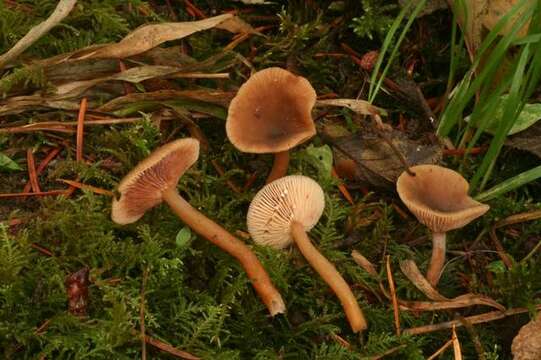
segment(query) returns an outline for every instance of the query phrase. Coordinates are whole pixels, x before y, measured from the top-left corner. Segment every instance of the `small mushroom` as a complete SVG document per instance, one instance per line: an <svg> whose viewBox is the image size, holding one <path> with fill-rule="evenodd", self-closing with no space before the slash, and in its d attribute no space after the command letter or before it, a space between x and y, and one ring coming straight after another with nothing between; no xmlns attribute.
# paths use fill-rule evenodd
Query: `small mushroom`
<svg viewBox="0 0 541 360"><path fill-rule="evenodd" d="M320 186L313 180L305 176L293 175L276 180L262 188L256 195L250 205L247 216L247 224L248 230L255 242L262 245L270 246L276 249L281 249L294 242L308 262L331 288L339 299L344 309L347 318L353 331L357 332L366 329L367 325L363 314L350 288L333 264L322 255L312 243L306 233L320 220L325 204L324 193Z"/></svg>
<svg viewBox="0 0 541 360"><path fill-rule="evenodd" d="M255 153L274 153L273 167L267 179L268 183L285 175L287 171L289 162L289 150L312 137L316 134L316 129L311 115L311 111L316 101L316 93L307 79L293 74L286 70L276 67L271 67L255 73L241 86L229 107L226 125L227 136L233 145L242 152Z"/></svg>
<svg viewBox="0 0 541 360"><path fill-rule="evenodd" d="M237 259L242 265L258 294L273 316L286 310L281 296L272 283L267 273L258 259L248 246L233 236L223 228L192 207L177 191L177 184L179 179L189 167L195 163L199 155L199 142L191 137L171 142L157 149L125 176L118 186L121 198L113 200L112 209L112 220L119 224L127 224L137 221L149 209L165 201L174 213L189 227Z"/></svg>
<svg viewBox="0 0 541 360"><path fill-rule="evenodd" d="M432 231L433 250L426 277L430 284L435 287L439 280L445 259L446 239L446 232L463 227L489 210L489 206L476 201L468 195L469 184L460 174L450 169L435 165L420 165L409 168L416 175L413 176L404 171L397 180L397 191L401 199L418 220Z"/></svg>

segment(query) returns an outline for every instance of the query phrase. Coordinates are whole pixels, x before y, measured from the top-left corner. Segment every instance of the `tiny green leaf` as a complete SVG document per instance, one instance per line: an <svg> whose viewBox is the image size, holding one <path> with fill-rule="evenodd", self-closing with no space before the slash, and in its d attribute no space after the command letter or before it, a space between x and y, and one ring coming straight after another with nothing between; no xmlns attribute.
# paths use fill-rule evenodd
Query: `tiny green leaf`
<svg viewBox="0 0 541 360"><path fill-rule="evenodd" d="M541 119L541 103L534 103L532 104L526 104L508 133L508 135L513 135L526 129L534 124ZM491 134L495 134L503 115L503 107L506 102L507 95L503 95L498 102L494 117L487 119L487 124L485 131ZM464 119L467 123L470 119L470 115Z"/></svg>
<svg viewBox="0 0 541 360"><path fill-rule="evenodd" d="M319 147L315 147L311 145L306 148L306 152L309 157L312 161L312 163L317 169L321 178L327 178L331 176L332 167L333 161L333 156L332 149L328 145L324 145Z"/></svg>
<svg viewBox="0 0 541 360"><path fill-rule="evenodd" d="M3 153L0 153L0 170L14 171L18 170L22 170L22 168L14 161Z"/></svg>
<svg viewBox="0 0 541 360"><path fill-rule="evenodd" d="M184 227L177 233L175 242L178 248L185 248L189 246L191 241L192 235L190 228L186 227Z"/></svg>

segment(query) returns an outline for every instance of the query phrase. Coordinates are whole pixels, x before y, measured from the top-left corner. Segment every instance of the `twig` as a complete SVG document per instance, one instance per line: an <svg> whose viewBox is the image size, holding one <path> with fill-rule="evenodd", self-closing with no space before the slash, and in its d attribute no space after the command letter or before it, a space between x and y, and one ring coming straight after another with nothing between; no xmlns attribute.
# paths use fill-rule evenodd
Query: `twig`
<svg viewBox="0 0 541 360"><path fill-rule="evenodd" d="M497 320L502 319L506 317L529 312L532 309L524 308L516 308L514 309L509 309L505 311L494 311L468 317L465 318L469 323L474 324L484 323ZM403 334L415 335L424 334L447 329L451 329L454 325L458 327L464 326L460 320L454 320L436 324L428 325L412 328L404 330ZM541 310L541 305L537 305L537 310Z"/></svg>
<svg viewBox="0 0 541 360"><path fill-rule="evenodd" d="M48 19L34 27L7 52L0 56L0 69L17 58L22 53L29 47L65 18L71 11L75 5L77 0L60 0L55 9Z"/></svg>
<svg viewBox="0 0 541 360"><path fill-rule="evenodd" d="M390 264L390 255L386 255L386 266L388 282L393 305L394 319L396 333L397 337L401 335L400 322L400 313L398 304L398 300L396 294L396 290Z"/></svg>
<svg viewBox="0 0 541 360"><path fill-rule="evenodd" d="M203 11L198 8L192 3L188 0L184 0L185 5L187 10L191 10L196 16L203 19L203 18L207 18L207 16Z"/></svg>
<svg viewBox="0 0 541 360"><path fill-rule="evenodd" d="M54 254L49 250L35 243L33 243L32 242L31 247L35 249L41 253L50 257L54 256Z"/></svg>
<svg viewBox="0 0 541 360"><path fill-rule="evenodd" d="M144 340L146 343L155 347L178 358L189 360L200 360L200 358L189 353L178 349L173 346L162 341L151 337L147 335L144 335ZM139 336L139 334L134 329L132 334Z"/></svg>
<svg viewBox="0 0 541 360"><path fill-rule="evenodd" d="M35 162L31 147L29 148L26 153L27 161L27 165L29 177L29 181L31 185L31 188L33 192L37 193L41 192L35 166Z"/></svg>
<svg viewBox="0 0 541 360"><path fill-rule="evenodd" d="M140 313L140 327L142 347L142 360L146 360L147 356L146 350L145 331L145 291L146 283L148 275L148 267L143 271L143 276L141 290Z"/></svg>
<svg viewBox="0 0 541 360"><path fill-rule="evenodd" d="M347 201L352 205L354 204L353 198L345 186L341 183L340 182L337 186L339 190ZM340 180L340 178L337 173L334 167L334 165L331 169L331 175L336 178Z"/></svg>
<svg viewBox="0 0 541 360"><path fill-rule="evenodd" d="M0 194L0 198L12 198L16 197L35 196L41 196L62 195L66 195L68 190L53 190L49 191L41 192L34 193L36 192L32 192L10 193L6 193Z"/></svg>
<svg viewBox="0 0 541 360"><path fill-rule="evenodd" d="M61 149L62 148L54 148L54 149L50 151L47 155L41 162L38 166L36 170L36 175L39 176L44 170L50 162L51 161L60 153ZM31 188L31 181L29 180L23 189L23 192L29 192Z"/></svg>
<svg viewBox="0 0 541 360"><path fill-rule="evenodd" d="M87 98L85 97L81 100L77 123L76 148L76 162L83 162L83 148L84 126L84 122L87 105Z"/></svg>
<svg viewBox="0 0 541 360"><path fill-rule="evenodd" d="M453 345L453 341L452 339L448 341L444 344L444 345L428 358L427 360L434 360L448 348L452 345Z"/></svg>
<svg viewBox="0 0 541 360"><path fill-rule="evenodd" d="M508 269L512 268L513 264L513 263L509 256L505 251L496 234L495 227L493 227L489 232L490 237L494 245L499 256Z"/></svg>
<svg viewBox="0 0 541 360"><path fill-rule="evenodd" d="M59 181L69 185L72 187L84 190L88 190L95 193L108 196L110 197L114 197L114 193L111 191L104 189L81 183L77 181L64 179L56 179Z"/></svg>

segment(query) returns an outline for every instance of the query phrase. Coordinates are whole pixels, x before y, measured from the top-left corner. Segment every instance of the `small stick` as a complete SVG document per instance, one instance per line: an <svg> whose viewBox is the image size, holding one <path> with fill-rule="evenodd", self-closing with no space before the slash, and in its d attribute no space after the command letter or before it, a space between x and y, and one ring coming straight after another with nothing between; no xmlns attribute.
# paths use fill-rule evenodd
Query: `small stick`
<svg viewBox="0 0 541 360"><path fill-rule="evenodd" d="M31 185L31 188L33 192L37 193L41 192L35 166L35 160L31 148L29 148L26 153L27 161L27 165L29 176L29 181Z"/></svg>
<svg viewBox="0 0 541 360"><path fill-rule="evenodd" d="M61 149L62 148L53 148L41 162L38 166L36 170L36 175L40 175L51 161L60 153ZM23 192L29 192L31 188L31 181L29 180L23 189Z"/></svg>
<svg viewBox="0 0 541 360"><path fill-rule="evenodd" d="M253 184L257 178L258 173L256 171L253 173L247 178L242 190L242 192L246 192Z"/></svg>
<svg viewBox="0 0 541 360"><path fill-rule="evenodd" d="M38 192L32 192L10 193L6 193L0 194L0 198L12 198L16 197L35 196L45 196L60 195L64 195L66 194L68 190L50 190L52 191Z"/></svg>
<svg viewBox="0 0 541 360"><path fill-rule="evenodd" d="M191 360L199 360L200 358L189 353L178 349L169 344L168 344L157 339L151 337L147 335L144 335L144 341L148 344L154 346L160 350L182 359Z"/></svg>
<svg viewBox="0 0 541 360"><path fill-rule="evenodd" d="M465 148L451 149L443 149L443 151L442 152L444 156L462 156L466 154L473 155L481 154L482 153L486 151L486 147L475 147L469 150Z"/></svg>
<svg viewBox="0 0 541 360"><path fill-rule="evenodd" d="M434 360L448 348L452 345L453 345L453 341L452 339L448 341L444 344L444 345L428 358L427 360Z"/></svg>
<svg viewBox="0 0 541 360"><path fill-rule="evenodd" d="M35 243L33 243L32 242L31 247L35 249L41 253L50 257L54 256L54 254L49 250Z"/></svg>
<svg viewBox="0 0 541 360"><path fill-rule="evenodd" d="M489 232L490 237L494 245L499 256L508 269L512 268L513 264L513 263L509 256L505 251L496 234L495 227L493 227Z"/></svg>
<svg viewBox="0 0 541 360"><path fill-rule="evenodd" d="M184 0L187 10L189 9L198 17L203 18L207 18L207 16L203 11L198 8L192 3L188 0Z"/></svg>
<svg viewBox="0 0 541 360"><path fill-rule="evenodd" d="M80 108L78 115L76 142L76 162L83 162L83 147L84 125L84 121L87 105L87 101L86 97L81 99Z"/></svg>
<svg viewBox="0 0 541 360"><path fill-rule="evenodd" d="M59 181L69 185L72 187L84 190L88 190L98 194L105 195L111 197L115 196L113 195L115 194L111 191L104 189L81 183L77 181L72 180L60 179L56 179Z"/></svg>
<svg viewBox="0 0 541 360"><path fill-rule="evenodd" d="M352 197L347 188L341 183L340 182L337 186L339 190L347 201L352 205L354 205L354 202ZM331 175L336 178L340 180L340 178L336 172L334 165L331 169Z"/></svg>
<svg viewBox="0 0 541 360"><path fill-rule="evenodd" d="M141 290L140 313L140 329L141 333L142 351L142 360L146 360L147 356L146 350L145 331L145 294L145 288L148 275L148 266L143 273L142 285Z"/></svg>
<svg viewBox="0 0 541 360"><path fill-rule="evenodd" d="M393 308L394 316L394 320L396 333L397 337L401 335L400 322L400 313L398 304L398 300L396 294L396 290L390 264L390 257L388 254L386 257L386 265L387 275L389 286L390 292L392 299Z"/></svg>
<svg viewBox="0 0 541 360"><path fill-rule="evenodd" d="M477 324L484 323L501 319L510 316L529 312L531 310L527 308L516 308L514 309L509 309L505 311L494 311L468 317L464 319L473 325L473 324ZM447 329L451 329L454 325L458 327L464 326L461 320L452 320L442 323L422 326L408 329L404 330L403 334L415 335L424 334ZM537 310L541 310L541 304L535 307Z"/></svg>

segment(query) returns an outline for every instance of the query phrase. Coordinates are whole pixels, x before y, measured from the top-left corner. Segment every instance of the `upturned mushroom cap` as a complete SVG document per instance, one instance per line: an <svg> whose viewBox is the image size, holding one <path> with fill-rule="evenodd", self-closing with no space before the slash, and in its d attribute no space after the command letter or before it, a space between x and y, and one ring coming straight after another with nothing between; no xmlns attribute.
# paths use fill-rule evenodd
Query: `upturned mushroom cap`
<svg viewBox="0 0 541 360"><path fill-rule="evenodd" d="M250 205L247 216L247 228L253 239L257 244L271 246L279 250L287 246L293 241L289 230L294 220L301 223L306 231L311 230L319 220L323 212L325 204L324 194L319 184L310 178L299 175L292 175L281 178L266 185L255 196Z"/></svg>
<svg viewBox="0 0 541 360"><path fill-rule="evenodd" d="M136 221L143 216L146 211L162 202L162 195L163 191L177 185L179 179L184 173L189 168L197 161L199 154L199 142L191 137L171 142L153 151L150 155L127 174L119 184L118 189L121 195L119 199L114 199L112 206L112 220L119 224L128 224Z"/></svg>
<svg viewBox="0 0 541 360"><path fill-rule="evenodd" d="M397 182L397 190L401 199L418 220L434 232L442 233L462 227L485 213L489 210L489 206L476 201L468 196L469 184L460 174L450 169L435 165L419 165L410 168L416 175L412 176L405 172L400 175Z"/></svg>
<svg viewBox="0 0 541 360"><path fill-rule="evenodd" d="M272 67L260 71L251 76L241 87L229 106L226 128L228 138L235 147L241 151L252 153L272 153L286 151L305 141L315 135L316 131L311 112L316 100L316 93L307 79L293 74L286 70L276 67Z"/></svg>

